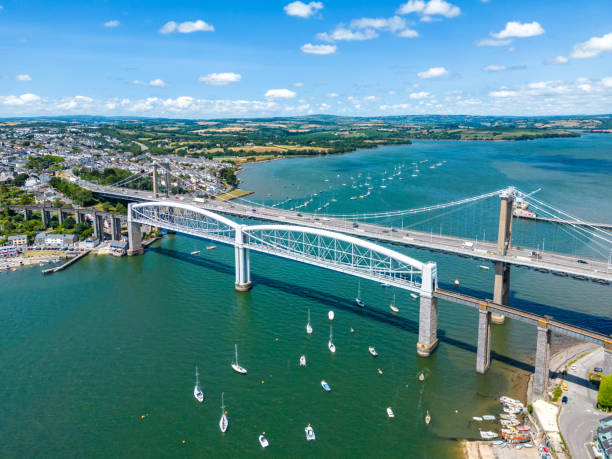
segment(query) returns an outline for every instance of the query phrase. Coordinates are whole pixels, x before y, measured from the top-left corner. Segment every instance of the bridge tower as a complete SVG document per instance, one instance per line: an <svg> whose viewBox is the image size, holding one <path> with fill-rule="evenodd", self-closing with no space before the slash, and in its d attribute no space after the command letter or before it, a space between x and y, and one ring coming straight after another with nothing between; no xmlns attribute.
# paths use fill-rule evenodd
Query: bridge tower
<svg viewBox="0 0 612 459"><path fill-rule="evenodd" d="M502 192L501 197L497 250L497 255L506 255L512 243L512 218L515 190L511 187ZM503 305L508 305L510 286L510 266L505 263L500 261L495 261L495 268L494 293L494 302ZM491 318L492 323L497 324L504 324L505 318L502 314L492 313Z"/></svg>
<svg viewBox="0 0 612 459"><path fill-rule="evenodd" d="M248 291L252 287L250 275L250 264L249 249L244 247L244 235L242 226L240 226L235 229L235 287L237 291Z"/></svg>
<svg viewBox="0 0 612 459"><path fill-rule="evenodd" d="M153 185L153 194L154 198L158 199L158 173L157 164L153 164L153 173L152 177Z"/></svg>
<svg viewBox="0 0 612 459"><path fill-rule="evenodd" d="M422 282L420 294L419 328L418 341L416 346L418 356L425 357L429 357L433 352L437 346L438 342L437 333L437 297L434 296L437 285L437 263L429 262L423 266L422 275Z"/></svg>

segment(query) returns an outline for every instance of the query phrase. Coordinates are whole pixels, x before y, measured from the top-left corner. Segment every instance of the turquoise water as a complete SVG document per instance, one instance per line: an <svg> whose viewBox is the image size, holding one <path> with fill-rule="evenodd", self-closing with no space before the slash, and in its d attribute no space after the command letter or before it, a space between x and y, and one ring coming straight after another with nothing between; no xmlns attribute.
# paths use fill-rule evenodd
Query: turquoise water
<svg viewBox="0 0 612 459"><path fill-rule="evenodd" d="M259 457L367 457L452 457L457 454L455 438L476 438L478 429L469 420L475 415L497 412L496 397L503 393L519 397L515 379L531 369L536 330L513 320L493 330L494 361L487 375L475 374L476 314L472 310L441 301L439 307L439 347L430 359L416 358L418 305L407 293L396 291L400 313L394 317L387 308L394 292L362 280L362 296L369 308L355 308L356 280L340 274L258 254L250 255L254 288L246 293L234 292L233 249L222 246L206 252L206 241L178 235L164 238L141 257L121 258L89 256L64 272L42 278L37 267L0 275L0 389L2 396L0 423L0 454L4 457L63 456L86 457ZM586 136L581 138L512 143L421 142L402 147L387 147L342 156L294 159L249 166L241 175L245 188L257 190L252 200L283 201L289 196L302 200L326 188L337 200L328 212L409 208L490 191L511 184L525 190L543 188L538 197L585 218L610 221L612 186L609 179L612 136ZM513 269L511 302L583 324L610 328L610 287ZM427 159L448 162L436 169L422 168L417 182L399 181L358 202L347 199L352 193L333 180L361 172L380 175L397 164ZM476 261L402 249L419 260L437 260L442 283L460 279L462 289L487 295L492 289L492 273L480 270ZM470 231L470 226L496 213L495 202L479 210L475 206L444 216L443 231ZM196 363L207 402L198 405L192 394ZM231 427L224 436L218 430L222 391ZM240 363L250 371L243 377L231 370L234 343L238 343ZM328 351L328 310L335 310L334 330L335 356ZM591 250L580 243L572 247L562 232L556 236L568 250ZM441 222L413 220L403 222L434 230ZM310 422L318 440L306 443L303 428ZM265 430L271 446L263 452L256 437ZM309 338L304 331L309 307L315 332ZM368 345L375 345L380 355L376 360L368 354ZM333 392L322 392L320 379L327 379ZM392 405L397 418L388 419L384 408ZM306 354L308 367L297 366L300 354ZM423 422L427 409L434 419L428 427ZM496 226L492 223L486 239L493 239ZM416 377L421 370L428 376L422 384ZM200 249L202 255L190 257L189 252ZM546 236L551 229L536 229Z"/></svg>

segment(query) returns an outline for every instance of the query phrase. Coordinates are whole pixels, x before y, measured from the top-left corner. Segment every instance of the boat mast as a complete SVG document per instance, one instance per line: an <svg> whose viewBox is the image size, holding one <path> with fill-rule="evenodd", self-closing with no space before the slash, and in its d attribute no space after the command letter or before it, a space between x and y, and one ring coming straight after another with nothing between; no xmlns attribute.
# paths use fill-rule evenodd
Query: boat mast
<svg viewBox="0 0 612 459"><path fill-rule="evenodd" d="M199 386L199 376L197 364L196 366L196 386Z"/></svg>
<svg viewBox="0 0 612 459"><path fill-rule="evenodd" d="M235 362L238 367L237 349L237 344L235 344Z"/></svg>

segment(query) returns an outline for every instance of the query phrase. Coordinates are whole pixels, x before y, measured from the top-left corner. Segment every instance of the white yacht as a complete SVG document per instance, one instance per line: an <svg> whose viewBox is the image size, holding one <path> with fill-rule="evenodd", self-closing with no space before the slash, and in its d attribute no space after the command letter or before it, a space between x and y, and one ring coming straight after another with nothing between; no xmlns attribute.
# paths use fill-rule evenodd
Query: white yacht
<svg viewBox="0 0 612 459"><path fill-rule="evenodd" d="M237 346L235 343L235 362L233 362L231 366L232 366L233 370L241 374L247 374L247 370L238 364Z"/></svg>
<svg viewBox="0 0 612 459"><path fill-rule="evenodd" d="M389 418L393 418L395 417L394 412L393 412L391 407L387 407L387 409L386 410Z"/></svg>
<svg viewBox="0 0 612 459"><path fill-rule="evenodd" d="M332 337L332 325L330 322L330 336L328 344L328 349L329 347L330 352L334 353L336 352L336 348L333 342Z"/></svg>
<svg viewBox="0 0 612 459"><path fill-rule="evenodd" d="M314 431L310 424L308 424L308 425L305 429L306 438L308 441L312 441L316 439Z"/></svg>
<svg viewBox="0 0 612 459"><path fill-rule="evenodd" d="M306 365L306 359L305 355L302 355L300 358L299 363L301 367L305 367Z"/></svg>
<svg viewBox="0 0 612 459"><path fill-rule="evenodd" d="M265 436L265 432L263 432L259 437L259 441L260 443L263 448L267 448L269 445L269 443Z"/></svg>
<svg viewBox="0 0 612 459"><path fill-rule="evenodd" d="M355 300L356 303L359 307L364 308L365 306L364 302L361 300L360 295L361 297L360 286L360 281L358 284L358 291L357 296Z"/></svg>
<svg viewBox="0 0 612 459"><path fill-rule="evenodd" d="M225 411L224 402L224 393L222 393L222 415L219 422L219 425L221 432L225 433L228 427L228 419Z"/></svg>
<svg viewBox="0 0 612 459"><path fill-rule="evenodd" d="M374 346L369 346L369 352L372 356L377 357L378 355L378 353L376 351Z"/></svg>
<svg viewBox="0 0 612 459"><path fill-rule="evenodd" d="M391 303L389 307L392 312L397 313L399 312L399 308L396 307L395 302L396 304L395 298L395 294L394 294L392 303Z"/></svg>
<svg viewBox="0 0 612 459"><path fill-rule="evenodd" d="M310 321L310 311L308 308L308 321L306 327L307 334L312 334L313 329L312 328Z"/></svg>

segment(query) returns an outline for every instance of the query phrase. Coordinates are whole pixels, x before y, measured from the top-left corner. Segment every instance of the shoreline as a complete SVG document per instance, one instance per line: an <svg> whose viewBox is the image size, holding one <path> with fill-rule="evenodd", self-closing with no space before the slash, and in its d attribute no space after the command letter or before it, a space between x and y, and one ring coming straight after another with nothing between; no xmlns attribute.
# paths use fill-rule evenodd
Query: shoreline
<svg viewBox="0 0 612 459"><path fill-rule="evenodd" d="M537 448L525 449L518 450L512 449L495 447L492 441L472 440L462 439L458 441L461 452L461 457L465 459L476 459L521 458L540 458ZM594 344L582 341L578 342L574 341L565 344L557 343L558 347L555 352L550 358L549 364L552 380L557 378L560 370L566 365L566 363L587 352L591 352L598 347ZM519 400L524 401L526 407L531 404L532 400L531 390L533 378L533 373L528 373L518 372L509 375L508 379L510 387L510 392L515 391L519 395Z"/></svg>

